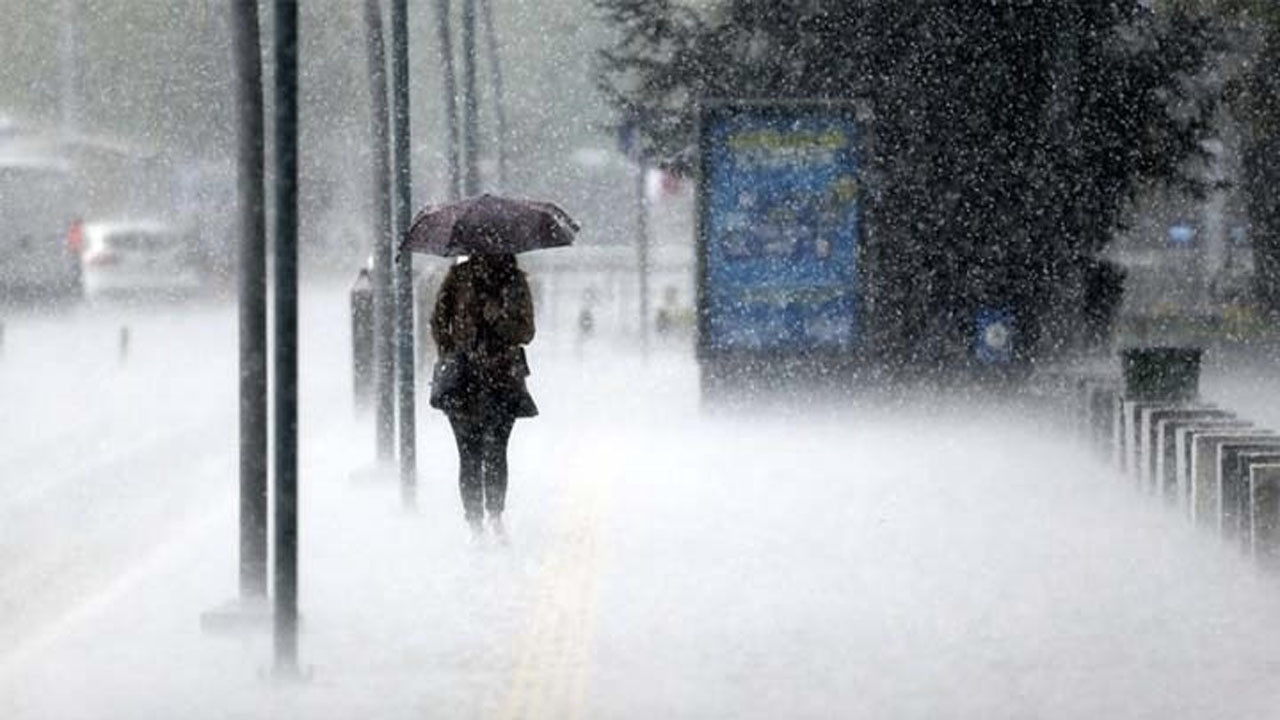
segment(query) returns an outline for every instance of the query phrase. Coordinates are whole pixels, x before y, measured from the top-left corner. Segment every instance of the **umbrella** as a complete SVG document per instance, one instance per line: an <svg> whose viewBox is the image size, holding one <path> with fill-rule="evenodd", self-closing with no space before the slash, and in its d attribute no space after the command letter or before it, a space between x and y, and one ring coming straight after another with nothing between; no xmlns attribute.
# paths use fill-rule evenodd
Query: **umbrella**
<svg viewBox="0 0 1280 720"><path fill-rule="evenodd" d="M402 242L400 249L415 251L446 257L483 254L512 254L571 244L580 226L555 204L482 194L468 199L424 210L417 216Z"/></svg>

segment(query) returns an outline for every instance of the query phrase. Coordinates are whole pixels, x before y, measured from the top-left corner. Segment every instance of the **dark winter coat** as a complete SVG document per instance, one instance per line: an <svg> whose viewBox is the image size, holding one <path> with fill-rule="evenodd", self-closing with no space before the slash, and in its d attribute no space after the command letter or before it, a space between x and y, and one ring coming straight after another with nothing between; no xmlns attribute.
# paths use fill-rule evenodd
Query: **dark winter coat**
<svg viewBox="0 0 1280 720"><path fill-rule="evenodd" d="M451 267L440 288L431 321L431 329L439 354L433 377L430 404L452 416L482 419L496 416L529 417L537 415L537 407L527 389L525 379L530 374L523 347L534 338L535 330L531 293L525 274L512 264L503 265L486 258L476 258Z"/></svg>

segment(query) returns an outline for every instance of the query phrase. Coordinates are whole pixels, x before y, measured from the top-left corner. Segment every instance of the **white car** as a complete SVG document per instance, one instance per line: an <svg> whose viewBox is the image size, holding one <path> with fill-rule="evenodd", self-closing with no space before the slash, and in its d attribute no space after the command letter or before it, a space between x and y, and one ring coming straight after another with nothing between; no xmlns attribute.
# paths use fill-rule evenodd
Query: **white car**
<svg viewBox="0 0 1280 720"><path fill-rule="evenodd" d="M81 255L81 275L85 297L90 300L107 296L156 296L168 298L197 294L205 288L206 280L198 250L183 233L171 225L153 221L86 222L83 229L84 246Z"/></svg>

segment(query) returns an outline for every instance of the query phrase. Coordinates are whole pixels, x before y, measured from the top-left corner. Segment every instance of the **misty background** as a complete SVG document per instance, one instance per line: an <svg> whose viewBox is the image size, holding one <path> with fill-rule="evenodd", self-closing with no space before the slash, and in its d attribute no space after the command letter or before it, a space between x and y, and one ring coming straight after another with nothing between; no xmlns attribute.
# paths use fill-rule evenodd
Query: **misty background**
<svg viewBox="0 0 1280 720"><path fill-rule="evenodd" d="M144 160L150 168L150 196L114 204L155 205L186 175L206 194L235 199L218 189L234 178L235 106L229 5L219 0L164 1L2 0L0 7L10 41L0 46L0 117L8 120L10 132L45 134L52 128L70 128L81 140ZM484 31L477 32L482 186L489 190L556 199L584 224L583 242L606 244L630 241L632 214L610 211L630 202L630 168L616 148L611 110L595 87L592 70L595 52L610 36L596 13L582 2L495 2L493 16L507 105L508 188L498 188L498 142L489 49ZM368 79L362 2L316 0L300 3L301 173L301 241L304 261L320 259L352 269L370 249L371 142ZM414 3L410 20L411 100L415 207L444 199L447 193L446 131L434 4ZM270 52L267 46L264 82L270 119ZM263 29L269 33L272 12L264 5ZM236 209L221 206L231 224Z"/></svg>
<svg viewBox="0 0 1280 720"><path fill-rule="evenodd" d="M772 95L846 90L866 80L886 101L876 123L898 204L880 204L871 237L892 258L882 318L901 366L964 367L972 348L966 312L990 278L1024 279L1047 316L1078 299L1037 262L1069 246L1048 227L1032 239L1023 223L1071 188L1037 175L1065 154L1055 76L1065 26L1092 47L1102 87L1132 89L1117 67L1142 75L1141 104L1112 103L1094 130L1137 130L1138 109L1169 108L1162 83L1194 77L1192 99L1228 97L1180 144L1143 148L1160 171L1201 150L1216 157L1203 198L1118 172L1131 197L1096 191L1114 214L1079 212L1089 249L1129 271L1116 337L1097 337L1096 363L1114 362L1114 342L1205 342L1203 397L1270 427L1280 426L1274 333L1254 303L1249 243L1266 229L1239 180L1280 104L1259 84L1246 113L1227 91L1280 55L1280 17L1269 0L979 2L975 0L492 0L507 109L508 180L501 185L489 39L478 32L482 187L557 201L585 227L576 246L529 257L539 316L529 384L543 415L518 427L511 441L510 547L467 545L448 421L421 401L419 506L406 509L395 480L373 476L375 425L353 390L350 280L372 248L372 167L366 31L361 0L300 0L301 242L300 416L302 657L309 683L271 683L269 632L226 638L202 630L201 618L234 594L237 565L237 309L226 293L210 302L89 302L0 313L0 665L0 716L9 717L877 717L1274 717L1280 584L1249 557L1145 495L1078 432L1070 403L1004 377L951 390L871 381L857 398L792 385L778 404L728 404L708 413L695 351L688 88L711 81ZM0 0L0 145L13 152L70 152L86 177L90 217L167 215L192 224L224 254L223 279L231 280L236 250L234 68L228 0ZM410 3L414 208L448 197L446 128L434 2ZM664 333L638 316L636 163L622 152L615 127L631 106L647 104L653 173L645 179L655 246L650 311L674 288L687 311ZM1061 25L1031 10L1129 12L1137 24ZM1145 25L1154 11L1210 12L1205 23ZM271 98L271 4L262 3L266 97ZM1180 38L1195 50L1166 62L1164 37ZM1043 63L1035 93L1024 93L1029 57ZM886 57L902 61L873 78L856 70ZM1002 264L1012 236L1029 264ZM1087 149L1110 160L1127 141ZM641 352L645 321L656 328Z"/></svg>

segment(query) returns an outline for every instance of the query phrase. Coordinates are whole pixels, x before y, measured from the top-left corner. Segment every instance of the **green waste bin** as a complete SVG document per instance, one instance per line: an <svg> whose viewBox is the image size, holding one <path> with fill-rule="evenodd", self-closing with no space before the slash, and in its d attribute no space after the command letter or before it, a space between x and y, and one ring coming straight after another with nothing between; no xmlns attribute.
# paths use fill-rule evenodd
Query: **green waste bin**
<svg viewBox="0 0 1280 720"><path fill-rule="evenodd" d="M1202 349L1194 347L1149 347L1125 349L1122 354L1125 395L1127 399L1152 401L1187 402L1197 399L1199 392L1199 382L1202 354Z"/></svg>

